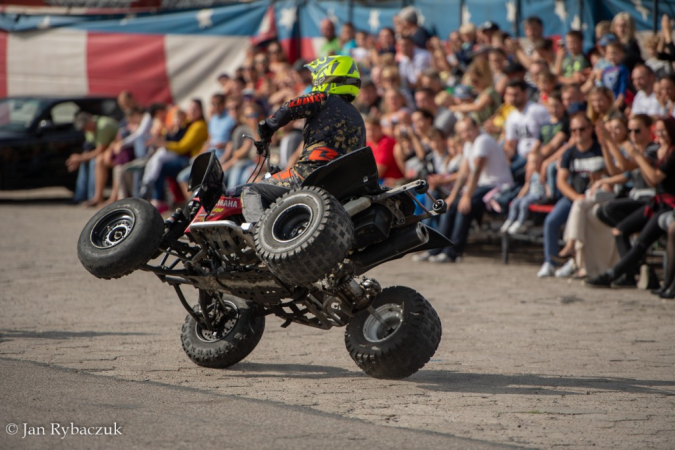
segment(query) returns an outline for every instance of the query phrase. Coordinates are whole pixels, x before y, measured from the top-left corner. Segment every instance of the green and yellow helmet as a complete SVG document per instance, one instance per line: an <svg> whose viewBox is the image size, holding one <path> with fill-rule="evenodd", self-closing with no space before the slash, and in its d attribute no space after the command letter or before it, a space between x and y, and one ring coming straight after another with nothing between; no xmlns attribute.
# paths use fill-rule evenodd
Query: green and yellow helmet
<svg viewBox="0 0 675 450"><path fill-rule="evenodd" d="M350 101L353 101L359 93L361 84L360 75L356 62L350 56L330 56L320 58L306 65L312 74L313 86L312 92L321 92L338 95L344 95L352 97Z"/></svg>

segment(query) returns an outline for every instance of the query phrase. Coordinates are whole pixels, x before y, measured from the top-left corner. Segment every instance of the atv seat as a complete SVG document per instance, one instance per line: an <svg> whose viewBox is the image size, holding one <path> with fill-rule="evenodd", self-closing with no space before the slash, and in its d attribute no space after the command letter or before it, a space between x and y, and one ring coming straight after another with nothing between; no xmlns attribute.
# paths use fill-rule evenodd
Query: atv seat
<svg viewBox="0 0 675 450"><path fill-rule="evenodd" d="M378 182L378 175L377 166L372 151L370 147L363 147L333 160L309 174L302 184L303 187L314 186L322 188L341 201L357 195L374 195L384 192Z"/></svg>

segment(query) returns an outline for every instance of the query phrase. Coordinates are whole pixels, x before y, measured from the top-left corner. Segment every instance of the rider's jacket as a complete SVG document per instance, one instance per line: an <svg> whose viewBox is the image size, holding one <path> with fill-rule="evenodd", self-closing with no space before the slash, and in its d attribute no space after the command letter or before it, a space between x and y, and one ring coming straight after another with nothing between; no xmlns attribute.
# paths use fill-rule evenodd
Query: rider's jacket
<svg viewBox="0 0 675 450"><path fill-rule="evenodd" d="M311 93L292 100L284 104L265 121L272 131L277 130L291 121L304 118L306 121L303 132L304 140L304 148L301 155L293 169L303 178L319 167L338 157L365 146L365 125L362 116L352 104L341 96L322 93Z"/></svg>

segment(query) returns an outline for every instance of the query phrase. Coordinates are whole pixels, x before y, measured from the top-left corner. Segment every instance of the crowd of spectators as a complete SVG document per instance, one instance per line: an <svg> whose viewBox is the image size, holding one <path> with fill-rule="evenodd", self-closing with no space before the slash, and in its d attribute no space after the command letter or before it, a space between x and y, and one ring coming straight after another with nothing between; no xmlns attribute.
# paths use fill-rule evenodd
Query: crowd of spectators
<svg viewBox="0 0 675 450"><path fill-rule="evenodd" d="M490 22L476 26L468 22L446 36L432 36L419 22L415 8L406 7L374 35L344 23L339 29L327 18L319 24L325 41L317 56L340 54L353 56L359 66L363 84L354 105L365 117L367 141L374 153L382 185L393 186L418 177L428 181L435 195L446 200L449 210L433 225L452 240L455 246L415 255L415 260L439 263L460 261L473 223L487 212L504 220L500 233L517 234L528 231L531 204L554 205L544 221L544 262L537 276L579 277L590 286L635 286L644 256L653 243L668 233L675 237L671 211L675 205L675 77L672 64L675 58L670 19L664 15L660 32L637 44L634 18L625 12L595 25L596 45L585 53L582 33L573 29L559 39L547 38L544 25L538 17L527 17L523 24L525 37L517 39ZM82 114L77 123L86 132L90 151L72 157L68 167L81 170L76 200L101 205L107 173L113 167L114 192L108 201L132 195L150 198L159 209L166 209L168 180L174 202L188 195L185 189L191 159L204 151L214 151L222 163L229 188L253 179L258 156L245 134L257 139L256 122L290 99L311 92L311 76L303 61L288 62L280 43L271 42L249 47L244 64L231 75L220 75L206 116L200 101L194 98L183 112L177 106L152 105L144 111L126 91L118 99L126 117L121 123ZM273 137L274 161L281 169L292 166L302 148L301 120L287 125ZM675 270L670 264L662 289L652 273L640 274L661 296L675 297ZM675 263L675 244L669 237L668 248ZM559 249L561 235L567 245Z"/></svg>

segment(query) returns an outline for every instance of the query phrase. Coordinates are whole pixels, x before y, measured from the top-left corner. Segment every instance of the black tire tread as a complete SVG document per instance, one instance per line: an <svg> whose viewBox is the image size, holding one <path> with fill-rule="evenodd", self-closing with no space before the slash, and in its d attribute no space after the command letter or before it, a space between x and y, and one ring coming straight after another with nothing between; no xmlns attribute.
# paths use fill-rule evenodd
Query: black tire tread
<svg viewBox="0 0 675 450"><path fill-rule="evenodd" d="M272 252L262 247L257 232L255 238L256 250L259 256L276 276L286 283L293 285L308 285L318 280L330 271L345 257L352 245L354 229L351 218L339 202L331 195L323 189L316 187L308 187L301 190L319 194L324 204L325 211L320 225L310 238L300 246L287 252ZM261 224L265 223L265 219L284 206L284 200L299 191L294 190L287 193L271 206L261 220Z"/></svg>
<svg viewBox="0 0 675 450"><path fill-rule="evenodd" d="M265 316L257 314L257 305L251 302L246 302L247 306L251 308L250 323L246 324L238 324L231 339L226 339L210 344L205 343L201 348L195 344L197 338L194 332L196 322L191 315L187 316L182 328L181 335L182 347L191 361L200 366L210 368L226 368L236 364L248 356L256 347L262 338L265 327ZM199 307L195 306L194 310L198 313Z"/></svg>
<svg viewBox="0 0 675 450"><path fill-rule="evenodd" d="M145 200L136 198L128 198L116 202L102 209L93 216L83 229L78 240L78 257L85 269L98 278L105 279L116 279L130 274L151 259L159 247L163 238L164 228L164 222L161 215L154 206ZM106 250L96 249L90 242L90 234L98 219L102 218L109 212L117 208L128 207L129 203L139 209L141 217L136 218L137 223L142 221L146 222L140 230L143 235L134 239L143 243L143 248L130 246L121 257L114 259L107 258L100 253Z"/></svg>
<svg viewBox="0 0 675 450"><path fill-rule="evenodd" d="M356 333L362 333L362 322L353 320L348 324L345 334L345 344L352 359L365 373L375 378L384 379L401 379L411 376L423 367L431 358L437 349L441 339L442 327L440 319L430 303L420 294L414 290L403 286L393 286L383 290L381 295L396 290L409 298L405 305L411 309L405 318L409 320L405 329L398 330L396 334L406 330L409 334L403 339L394 339L390 342L379 343L366 349L354 342L352 335ZM379 306L376 299L372 306ZM383 305L392 301L383 301Z"/></svg>

